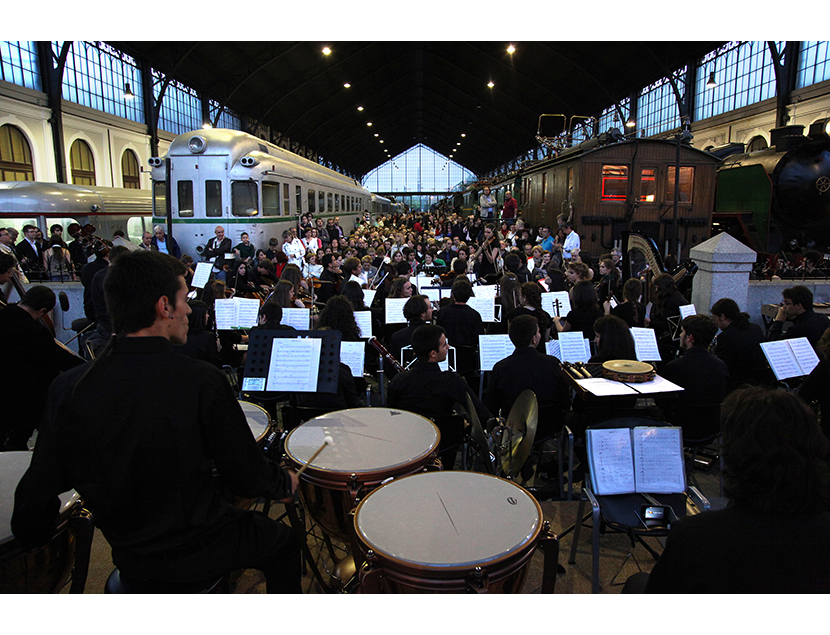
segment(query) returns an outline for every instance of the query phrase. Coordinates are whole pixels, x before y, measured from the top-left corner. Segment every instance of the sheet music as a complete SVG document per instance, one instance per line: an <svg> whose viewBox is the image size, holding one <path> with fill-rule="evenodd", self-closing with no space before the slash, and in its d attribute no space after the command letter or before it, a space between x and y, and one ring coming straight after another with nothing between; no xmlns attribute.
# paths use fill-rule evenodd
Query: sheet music
<svg viewBox="0 0 830 635"><path fill-rule="evenodd" d="M191 282L191 286L197 288L205 288L212 270L212 264L208 262L200 262L196 264L195 271Z"/></svg>
<svg viewBox="0 0 830 635"><path fill-rule="evenodd" d="M654 330L650 328L636 327L631 327L631 333L634 340L636 355L638 361L660 361L661 359L656 337Z"/></svg>
<svg viewBox="0 0 830 635"><path fill-rule="evenodd" d="M635 492L636 486L634 475L633 453L630 429L626 428L619 429L604 429L586 430L586 438L591 477L595 492L600 495L609 495Z"/></svg>
<svg viewBox="0 0 830 635"><path fill-rule="evenodd" d="M309 330L310 322L310 309L304 308L284 308L280 324L290 326L298 330Z"/></svg>
<svg viewBox="0 0 830 635"><path fill-rule="evenodd" d="M304 338L273 338L272 347L266 387L266 391L289 392L316 392L322 340L319 338L308 337Z"/></svg>
<svg viewBox="0 0 830 635"><path fill-rule="evenodd" d="M355 321L358 327L361 339L368 339L373 336L372 327L372 313L370 310L354 311Z"/></svg>
<svg viewBox="0 0 830 635"><path fill-rule="evenodd" d="M215 322L217 330L230 330L234 328L235 310L235 305L232 299L216 299L214 303Z"/></svg>
<svg viewBox="0 0 830 635"><path fill-rule="evenodd" d="M654 380L649 382L637 383L629 382L625 384L641 394L651 394L665 392L682 392L684 388L673 383L660 376L655 376Z"/></svg>
<svg viewBox="0 0 830 635"><path fill-rule="evenodd" d="M814 349L806 337L785 340L789 345L796 360L802 371L803 375L809 375L819 363L819 359Z"/></svg>
<svg viewBox="0 0 830 635"><path fill-rule="evenodd" d="M497 285L481 285L474 287L475 298L491 298L495 300L496 296Z"/></svg>
<svg viewBox="0 0 830 635"><path fill-rule="evenodd" d="M685 489L685 474L681 427L662 427L654 428L644 427L631 430L633 441L636 491L651 493L682 493Z"/></svg>
<svg viewBox="0 0 830 635"><path fill-rule="evenodd" d="M442 298L442 296L449 296L451 290L439 287L423 287L418 291L423 295L427 296L431 303L435 303L438 304Z"/></svg>
<svg viewBox="0 0 830 635"><path fill-rule="evenodd" d="M371 307L375 297L377 290L375 289L363 289L364 299L364 303L367 307Z"/></svg>
<svg viewBox="0 0 830 635"><path fill-rule="evenodd" d="M559 341L557 340L549 340L546 344L546 350L548 355L555 357L561 361L561 355Z"/></svg>
<svg viewBox="0 0 830 635"><path fill-rule="evenodd" d="M365 353L365 342L360 342L342 341L340 347L340 361L350 367L352 377L363 377Z"/></svg>
<svg viewBox="0 0 830 635"><path fill-rule="evenodd" d="M559 348L562 356L559 360L571 362L580 362L587 363L589 359L589 354L586 354L585 339L581 331L563 332L558 333Z"/></svg>
<svg viewBox="0 0 830 635"><path fill-rule="evenodd" d="M565 317L571 310L571 305L567 291L557 291L555 292L541 293L542 301L542 308L552 316Z"/></svg>
<svg viewBox="0 0 830 635"><path fill-rule="evenodd" d="M510 340L509 335L497 334L491 335L479 335L479 345L480 367L481 371L491 371L496 363L509 356L515 351L515 347Z"/></svg>
<svg viewBox="0 0 830 635"><path fill-rule="evenodd" d="M256 299L235 298L229 299L217 299L214 304L215 308L215 317L217 330L243 329L250 328L257 325L260 302Z"/></svg>
<svg viewBox="0 0 830 635"><path fill-rule="evenodd" d="M466 304L479 313L483 322L495 322L495 299L492 297L470 297Z"/></svg>
<svg viewBox="0 0 830 635"><path fill-rule="evenodd" d="M258 322L258 316L260 305L259 299L237 298L232 299L236 302L236 322L239 328L245 329L255 327Z"/></svg>
<svg viewBox="0 0 830 635"><path fill-rule="evenodd" d="M584 379L576 380L576 383L596 396L612 396L637 395L636 391L626 384L599 377L599 378Z"/></svg>
<svg viewBox="0 0 830 635"><path fill-rule="evenodd" d="M409 298L385 298L385 323L388 324L402 323L406 324L407 321L403 314L403 306Z"/></svg>
<svg viewBox="0 0 830 635"><path fill-rule="evenodd" d="M688 305L684 305L679 307L680 316L681 320L686 318L697 313L694 304L690 304Z"/></svg>
<svg viewBox="0 0 830 635"><path fill-rule="evenodd" d="M806 338L796 338L794 339L760 343L760 345L777 379L780 380L807 375L815 368L819 360L812 346Z"/></svg>

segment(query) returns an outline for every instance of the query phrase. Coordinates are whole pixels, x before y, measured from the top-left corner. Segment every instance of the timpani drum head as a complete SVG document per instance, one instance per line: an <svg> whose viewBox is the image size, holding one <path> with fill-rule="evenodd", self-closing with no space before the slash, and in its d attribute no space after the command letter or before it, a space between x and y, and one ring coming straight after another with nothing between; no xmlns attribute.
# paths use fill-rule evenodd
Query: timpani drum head
<svg viewBox="0 0 830 635"><path fill-rule="evenodd" d="M32 458L32 452L24 451L17 451L13 452L0 452L0 546L14 539L11 530L11 520L14 503L14 494L19 482L28 468ZM73 490L60 495L61 506L60 514L68 513L79 498L78 494Z"/></svg>
<svg viewBox="0 0 830 635"><path fill-rule="evenodd" d="M306 464L323 443L326 436L332 437L333 444L326 447L309 465L309 469L321 470L329 473L360 474L374 473L409 465L432 453L437 446L439 439L438 429L432 422L425 418L410 412L383 408L357 408L333 412L311 419L293 430L286 439L285 448L287 456L298 465Z"/></svg>
<svg viewBox="0 0 830 635"><path fill-rule="evenodd" d="M242 409L246 417L250 429L255 440L258 441L266 435L271 425L271 420L270 416L266 410L260 406L247 401L239 400L238 402Z"/></svg>
<svg viewBox="0 0 830 635"><path fill-rule="evenodd" d="M451 471L422 473L392 481L371 492L357 507L354 522L358 537L371 549L390 558L421 567L439 568L466 567L482 565L517 551L537 537L541 530L543 518L539 504L526 490L507 480L480 473Z"/></svg>

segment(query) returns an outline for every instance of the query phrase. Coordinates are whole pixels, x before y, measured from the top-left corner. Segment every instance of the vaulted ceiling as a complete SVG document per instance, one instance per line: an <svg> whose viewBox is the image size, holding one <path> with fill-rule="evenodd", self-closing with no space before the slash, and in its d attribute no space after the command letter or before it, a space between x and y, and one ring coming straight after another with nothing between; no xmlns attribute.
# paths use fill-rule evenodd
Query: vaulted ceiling
<svg viewBox="0 0 830 635"><path fill-rule="evenodd" d="M716 48L723 42L681 42L629 41L595 42L516 42L513 54L506 52L508 42L242 42L110 41L109 43L199 91L203 95L268 126L355 175L361 177L388 159L421 142L480 175L499 167L534 147L540 114L591 115ZM542 133L551 136L562 130L563 118L546 118ZM324 46L331 48L329 56L321 53Z"/></svg>

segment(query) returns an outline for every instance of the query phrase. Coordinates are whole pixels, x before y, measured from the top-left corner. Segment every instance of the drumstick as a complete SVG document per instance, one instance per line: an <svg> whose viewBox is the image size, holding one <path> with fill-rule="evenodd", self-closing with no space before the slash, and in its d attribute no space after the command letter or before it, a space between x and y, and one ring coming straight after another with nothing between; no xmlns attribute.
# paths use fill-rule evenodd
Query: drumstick
<svg viewBox="0 0 830 635"><path fill-rule="evenodd" d="M302 474L309 465L323 450L327 445L332 445L333 441L332 437L326 436L323 443L314 453L305 464L301 467L297 473L298 478Z"/></svg>

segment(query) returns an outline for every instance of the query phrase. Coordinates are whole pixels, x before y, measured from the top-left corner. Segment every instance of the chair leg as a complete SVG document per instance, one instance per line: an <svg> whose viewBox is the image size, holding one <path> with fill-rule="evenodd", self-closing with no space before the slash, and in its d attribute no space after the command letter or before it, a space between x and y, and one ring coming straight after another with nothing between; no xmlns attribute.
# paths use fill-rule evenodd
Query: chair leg
<svg viewBox="0 0 830 635"><path fill-rule="evenodd" d="M574 534L572 540L570 555L568 560L569 564L574 564L579 536L583 520L583 515L586 501L583 499L579 501L576 521L574 527Z"/></svg>
<svg viewBox="0 0 830 635"><path fill-rule="evenodd" d="M592 543L592 594L599 594L599 561L600 555L599 551L600 531L600 515L598 507L593 507L593 514Z"/></svg>

